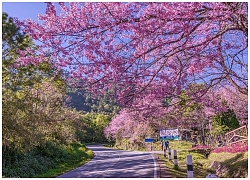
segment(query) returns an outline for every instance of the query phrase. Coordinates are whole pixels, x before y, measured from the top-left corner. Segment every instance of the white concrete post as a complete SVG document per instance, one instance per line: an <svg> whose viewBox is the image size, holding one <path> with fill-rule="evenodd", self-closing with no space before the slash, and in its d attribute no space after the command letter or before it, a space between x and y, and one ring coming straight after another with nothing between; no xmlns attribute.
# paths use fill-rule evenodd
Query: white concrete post
<svg viewBox="0 0 250 180"><path fill-rule="evenodd" d="M177 150L175 150L173 151L174 155L174 165L178 165L177 156Z"/></svg>
<svg viewBox="0 0 250 180"><path fill-rule="evenodd" d="M168 159L171 160L171 150L172 149L168 148Z"/></svg>
<svg viewBox="0 0 250 180"><path fill-rule="evenodd" d="M187 177L189 178L193 178L194 177L193 173L193 169L192 156L191 155L187 155L186 159L187 161Z"/></svg>

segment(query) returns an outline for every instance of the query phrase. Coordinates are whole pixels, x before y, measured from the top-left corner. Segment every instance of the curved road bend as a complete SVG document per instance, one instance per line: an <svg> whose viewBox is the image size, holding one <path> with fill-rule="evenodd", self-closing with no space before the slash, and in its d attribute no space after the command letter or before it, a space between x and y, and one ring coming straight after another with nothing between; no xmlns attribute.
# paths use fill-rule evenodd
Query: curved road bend
<svg viewBox="0 0 250 180"><path fill-rule="evenodd" d="M84 165L57 177L60 178L151 178L158 177L157 172L157 168L156 161L153 156L149 153L145 152L134 151L118 150L113 149L104 147L100 145L89 145L88 148L93 150L95 157L89 162Z"/></svg>

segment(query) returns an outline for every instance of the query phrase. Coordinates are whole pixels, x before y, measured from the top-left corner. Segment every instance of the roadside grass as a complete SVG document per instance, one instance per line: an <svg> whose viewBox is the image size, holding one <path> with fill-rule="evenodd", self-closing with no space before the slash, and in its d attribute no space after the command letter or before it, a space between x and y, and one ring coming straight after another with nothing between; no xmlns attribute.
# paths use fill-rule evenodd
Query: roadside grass
<svg viewBox="0 0 250 180"><path fill-rule="evenodd" d="M192 143L185 141L177 141L173 140L171 141L170 139L169 144L169 146L173 151L174 149L179 151L182 150L186 150L191 149L192 145Z"/></svg>
<svg viewBox="0 0 250 180"><path fill-rule="evenodd" d="M209 174L216 174L216 169L211 169L210 166L215 161L219 162L226 167L228 171L219 175L219 177L225 178L240 177L248 177L248 152L232 153L211 153L207 158L201 151L191 150L191 143L187 142L175 141L171 141L170 146L171 150L177 150L178 167L173 164L173 156L172 160L168 160L168 156L165 158L162 154L157 156L164 161L168 172L173 178L187 178L187 172L186 157L188 154L192 155L194 174L194 178L205 178Z"/></svg>
<svg viewBox="0 0 250 180"><path fill-rule="evenodd" d="M85 146L81 145L76 145L78 146L71 146L67 148L67 153L69 154L69 158L67 159L63 162L57 164L55 168L51 169L44 173L40 174L34 177L41 178L49 178L55 177L74 169L88 162L94 157L94 153L90 150L88 150Z"/></svg>
<svg viewBox="0 0 250 180"><path fill-rule="evenodd" d="M213 153L209 155L208 163L206 165L208 168L209 164L210 164L215 161L219 162L223 165L228 168L228 172L224 174L223 174L220 176L224 178L237 177L241 178L243 177L247 177L248 175L248 152L231 153L225 152L223 153Z"/></svg>
<svg viewBox="0 0 250 180"><path fill-rule="evenodd" d="M168 160L168 156L166 156L166 158L162 155L158 155L159 158L163 160L164 160L168 172L172 177L173 178L187 178L187 172L186 157L188 154L192 155L193 162L194 176L194 177L198 178L202 178L206 177L207 174L212 173L214 173L210 170L205 168L204 165L204 161L206 161L206 160L202 154L196 152L192 152L186 151L182 150L184 151L179 151L177 152L178 166L175 166L173 161L173 157L172 156L172 160Z"/></svg>

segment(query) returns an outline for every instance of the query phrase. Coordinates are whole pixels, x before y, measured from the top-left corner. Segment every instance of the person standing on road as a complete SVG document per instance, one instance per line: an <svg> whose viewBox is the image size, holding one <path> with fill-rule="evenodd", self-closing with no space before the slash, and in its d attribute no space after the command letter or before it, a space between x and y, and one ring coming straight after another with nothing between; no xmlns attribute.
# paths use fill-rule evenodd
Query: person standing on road
<svg viewBox="0 0 250 180"><path fill-rule="evenodd" d="M161 144L161 148L163 152L164 143L162 139Z"/></svg>
<svg viewBox="0 0 250 180"><path fill-rule="evenodd" d="M169 142L168 139L165 143L165 146L167 150L169 147Z"/></svg>

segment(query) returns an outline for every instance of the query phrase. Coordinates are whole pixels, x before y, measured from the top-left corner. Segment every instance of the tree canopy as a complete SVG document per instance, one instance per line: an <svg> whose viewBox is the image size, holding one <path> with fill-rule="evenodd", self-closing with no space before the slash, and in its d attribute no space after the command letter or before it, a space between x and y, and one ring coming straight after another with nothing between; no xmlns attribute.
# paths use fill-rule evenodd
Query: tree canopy
<svg viewBox="0 0 250 180"><path fill-rule="evenodd" d="M46 15L39 15L40 24L29 19L23 22L15 21L20 27L34 39L43 42L36 52L22 52L23 57L19 59L20 65L35 64L50 56L50 61L54 62L56 67L68 70L67 79L77 79L74 85L78 87L87 87L92 93L102 93L110 89L114 88L115 97L124 104L132 102L134 98L142 98L151 93L161 99L167 96L178 96L183 88L187 87L191 83L199 81L206 83L208 88L223 83L228 83L244 94L248 93L247 74L248 63L246 55L247 51L248 23L247 2L227 3L220 2L198 3L172 3L168 2L160 3L103 3L72 3L67 6L63 3L59 3L60 8L59 12L53 3L47 3ZM36 53L36 58L28 55Z"/></svg>
<svg viewBox="0 0 250 180"><path fill-rule="evenodd" d="M73 111L64 105L65 93L65 83L57 72L48 62L42 62L35 66L31 64L27 66L17 67L15 64L19 55L18 50L32 49L35 48L34 44L29 36L21 31L13 22L13 18L9 17L6 13L3 13L3 20L2 27L3 31L2 36L3 63L2 68L2 131L3 153L6 155L12 152L27 151L33 149L38 146L43 146L48 139L57 137L58 141L71 141L74 137L74 129L70 120L74 122L78 119L79 113Z"/></svg>

